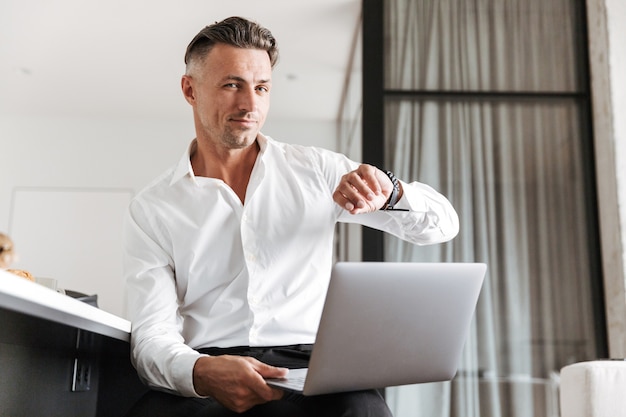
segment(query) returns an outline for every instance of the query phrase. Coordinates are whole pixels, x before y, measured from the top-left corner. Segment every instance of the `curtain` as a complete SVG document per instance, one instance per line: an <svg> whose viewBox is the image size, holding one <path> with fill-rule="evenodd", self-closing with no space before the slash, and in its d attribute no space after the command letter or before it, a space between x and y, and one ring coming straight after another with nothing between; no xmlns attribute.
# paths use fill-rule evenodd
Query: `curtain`
<svg viewBox="0 0 626 417"><path fill-rule="evenodd" d="M392 89L461 90L486 91L575 91L581 87L582 79L580 68L582 60L575 48L581 40L580 16L584 3L574 0L385 0L386 74L386 87Z"/></svg>
<svg viewBox="0 0 626 417"><path fill-rule="evenodd" d="M576 95L582 87L577 54L580 9L575 2L568 0L422 0L386 1L386 88L428 92L416 97L392 96L385 104L386 166L391 166L400 178L417 180L430 184L448 196L460 215L461 233L450 243L419 248L389 236L385 237L385 259L392 261L456 262L477 261L488 264L488 271L456 378L452 381L387 389L387 399L396 417L422 416L461 417L558 417L558 369L569 363L596 357L592 280L598 280L592 258L596 250L590 213L588 170L586 111L583 100ZM477 92L473 95L438 95L433 92ZM502 96L488 92L520 92L533 94Z"/></svg>

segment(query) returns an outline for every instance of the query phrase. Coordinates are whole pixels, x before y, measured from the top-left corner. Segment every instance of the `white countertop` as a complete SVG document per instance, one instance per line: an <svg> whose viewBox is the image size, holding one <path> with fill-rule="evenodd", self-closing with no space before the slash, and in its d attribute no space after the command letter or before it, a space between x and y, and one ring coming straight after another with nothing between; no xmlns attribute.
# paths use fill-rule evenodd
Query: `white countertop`
<svg viewBox="0 0 626 417"><path fill-rule="evenodd" d="M89 331L124 341L129 341L131 326L129 321L66 295L57 292L44 286L14 275L0 269L0 307L32 316Z"/></svg>

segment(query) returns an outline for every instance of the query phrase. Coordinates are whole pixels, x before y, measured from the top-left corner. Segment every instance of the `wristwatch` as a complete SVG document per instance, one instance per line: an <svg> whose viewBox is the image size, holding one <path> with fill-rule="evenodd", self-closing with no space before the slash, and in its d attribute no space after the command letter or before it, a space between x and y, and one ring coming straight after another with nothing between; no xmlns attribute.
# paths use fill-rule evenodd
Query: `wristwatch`
<svg viewBox="0 0 626 417"><path fill-rule="evenodd" d="M379 210L393 210L399 199L400 191L400 186L399 181L391 171L385 169L384 173L388 176L391 181L393 185L392 191L388 199L384 205Z"/></svg>

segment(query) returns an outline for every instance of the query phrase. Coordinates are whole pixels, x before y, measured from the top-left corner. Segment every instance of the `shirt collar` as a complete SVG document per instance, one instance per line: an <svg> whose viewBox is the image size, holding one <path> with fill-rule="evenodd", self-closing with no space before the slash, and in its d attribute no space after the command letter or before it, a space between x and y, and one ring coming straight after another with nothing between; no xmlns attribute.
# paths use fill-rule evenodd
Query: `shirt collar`
<svg viewBox="0 0 626 417"><path fill-rule="evenodd" d="M197 148L197 139L193 139L192 141L180 159L174 170L170 184L171 186L185 176L189 175L192 180L197 184L191 163L191 157Z"/></svg>
<svg viewBox="0 0 626 417"><path fill-rule="evenodd" d="M196 176L193 171L191 161L191 157L197 149L197 139L194 138L180 159L174 170L170 184L172 185L184 177L188 175L197 186ZM268 145L268 138L259 132L256 139L260 149L259 157L263 155Z"/></svg>

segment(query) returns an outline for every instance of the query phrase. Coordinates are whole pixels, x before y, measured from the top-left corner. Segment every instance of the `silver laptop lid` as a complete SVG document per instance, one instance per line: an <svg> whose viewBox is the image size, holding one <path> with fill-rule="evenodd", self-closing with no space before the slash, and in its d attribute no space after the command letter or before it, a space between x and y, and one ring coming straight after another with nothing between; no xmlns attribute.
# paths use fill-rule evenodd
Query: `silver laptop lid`
<svg viewBox="0 0 626 417"><path fill-rule="evenodd" d="M455 375L485 274L487 265L478 263L403 263L381 262L343 262L334 266L316 341L309 366L304 393L308 395L448 380Z"/></svg>

